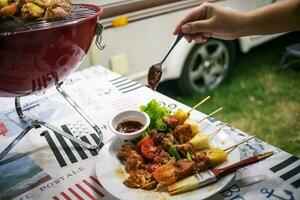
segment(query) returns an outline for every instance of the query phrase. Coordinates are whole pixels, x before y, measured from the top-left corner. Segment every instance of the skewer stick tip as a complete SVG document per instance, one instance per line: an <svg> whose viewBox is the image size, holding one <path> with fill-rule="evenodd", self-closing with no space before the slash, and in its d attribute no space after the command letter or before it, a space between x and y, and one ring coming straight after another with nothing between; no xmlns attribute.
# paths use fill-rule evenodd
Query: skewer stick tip
<svg viewBox="0 0 300 200"><path fill-rule="evenodd" d="M201 122L215 114L223 109L223 107L220 107L220 108L207 115L207 116L198 121L197 124L201 123Z"/></svg>
<svg viewBox="0 0 300 200"><path fill-rule="evenodd" d="M212 137L213 136L221 130L226 126L227 126L227 123L223 124L222 126L218 127L216 127L218 128L211 133L207 135L209 136L207 137Z"/></svg>
<svg viewBox="0 0 300 200"><path fill-rule="evenodd" d="M247 142L252 139L256 137L253 136L249 137L249 138L242 141L227 148L223 149L223 151L226 151L230 150L230 152L240 145L246 142Z"/></svg>
<svg viewBox="0 0 300 200"><path fill-rule="evenodd" d="M207 96L206 98L202 100L194 106L188 111L188 115L189 114L195 109L201 105L209 99L210 99L211 96Z"/></svg>

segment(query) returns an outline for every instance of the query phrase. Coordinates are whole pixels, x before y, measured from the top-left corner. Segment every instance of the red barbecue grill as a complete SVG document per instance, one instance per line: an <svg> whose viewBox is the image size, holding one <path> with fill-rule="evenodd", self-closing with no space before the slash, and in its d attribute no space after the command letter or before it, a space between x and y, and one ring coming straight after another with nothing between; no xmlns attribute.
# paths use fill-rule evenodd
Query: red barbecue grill
<svg viewBox="0 0 300 200"><path fill-rule="evenodd" d="M27 132L38 126L44 126L90 149L96 149L100 144L92 145L70 135L46 122L41 121L32 117L24 116L20 102L20 97L40 92L51 87L56 86L58 91L79 113L92 127L98 134L102 142L102 133L98 127L80 108L76 103L61 87L65 78L77 68L85 57L95 35L96 35L96 44L102 51L101 40L101 36L103 28L101 24L97 23L99 17L102 13L102 9L96 6L84 4L73 5L73 11L69 17L56 21L46 21L20 22L15 20L0 22L0 97L15 97L15 105L18 116L29 125L0 155L0 160L11 150L16 143L24 137Z"/></svg>

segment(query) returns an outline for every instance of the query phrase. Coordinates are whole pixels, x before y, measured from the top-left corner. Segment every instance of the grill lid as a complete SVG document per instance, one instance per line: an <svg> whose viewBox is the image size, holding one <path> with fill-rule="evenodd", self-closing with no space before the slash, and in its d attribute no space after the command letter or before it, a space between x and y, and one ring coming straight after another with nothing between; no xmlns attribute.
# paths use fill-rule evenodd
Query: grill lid
<svg viewBox="0 0 300 200"><path fill-rule="evenodd" d="M19 32L36 30L41 28L45 28L54 26L61 25L73 22L75 23L80 20L88 17L97 13L98 11L92 7L90 7L86 5L72 5L73 9L72 14L67 17L59 20L51 21L30 21L26 22L15 20L7 20L3 22L0 22L0 35L5 35Z"/></svg>

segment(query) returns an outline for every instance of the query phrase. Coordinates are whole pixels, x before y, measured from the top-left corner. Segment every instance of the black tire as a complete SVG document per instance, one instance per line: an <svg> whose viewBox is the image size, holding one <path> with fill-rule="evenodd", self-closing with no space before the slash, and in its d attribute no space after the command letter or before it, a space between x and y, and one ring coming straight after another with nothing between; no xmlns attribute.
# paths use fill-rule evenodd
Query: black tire
<svg viewBox="0 0 300 200"><path fill-rule="evenodd" d="M194 45L190 51L185 61L182 71L181 75L178 81L178 86L182 95L187 96L191 96L198 93L213 89L222 83L228 76L230 71L236 63L236 50L234 41L226 41L214 39L209 39L206 43Z"/></svg>

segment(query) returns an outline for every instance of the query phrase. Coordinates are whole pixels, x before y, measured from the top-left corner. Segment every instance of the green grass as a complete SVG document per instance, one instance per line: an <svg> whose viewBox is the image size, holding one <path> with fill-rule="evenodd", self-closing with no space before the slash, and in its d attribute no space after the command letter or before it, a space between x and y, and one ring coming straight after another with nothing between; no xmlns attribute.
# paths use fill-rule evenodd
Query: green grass
<svg viewBox="0 0 300 200"><path fill-rule="evenodd" d="M284 150L299 157L300 155L300 65L279 72L275 69L287 45L300 41L300 32L284 36L251 50L248 54L243 55L239 55L239 61L231 73L230 77L220 86L212 91L190 97L182 97L177 94L168 87L162 86L160 90L163 93L187 105L192 106L210 94L213 98L207 103L198 109L205 113L209 113L219 107L223 106L224 110L216 115L215 117L228 124Z"/></svg>

